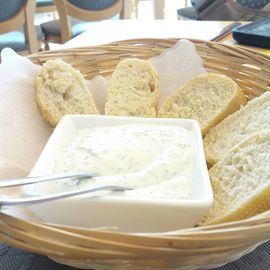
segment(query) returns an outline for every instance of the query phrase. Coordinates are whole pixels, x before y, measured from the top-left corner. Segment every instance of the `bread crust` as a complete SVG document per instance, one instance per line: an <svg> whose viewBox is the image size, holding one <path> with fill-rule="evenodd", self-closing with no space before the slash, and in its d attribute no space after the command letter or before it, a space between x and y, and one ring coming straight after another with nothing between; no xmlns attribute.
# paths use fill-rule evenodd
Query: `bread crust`
<svg viewBox="0 0 270 270"><path fill-rule="evenodd" d="M43 66L41 71L36 78L35 86L36 90L36 100L42 116L51 126L55 127L62 117L66 114L97 114L99 113L94 103L93 97L87 87L84 79L80 72L67 63L59 59L47 61Z"/></svg>
<svg viewBox="0 0 270 270"><path fill-rule="evenodd" d="M156 117L158 100L160 91L159 81L159 77L153 66L148 61L135 58L131 59L124 59L118 64L111 77L108 84L108 92L106 97L105 110L106 115L130 116L151 117Z"/></svg>
<svg viewBox="0 0 270 270"><path fill-rule="evenodd" d="M268 116L270 111L270 92L265 92L265 93L249 102L246 106L241 107L241 109L235 112L226 118L214 127L210 129L207 133L204 138L204 146L206 158L209 165L212 166L222 158L222 156L228 152L230 148L231 148L247 137L259 131L267 129L270 125L270 121Z"/></svg>
<svg viewBox="0 0 270 270"><path fill-rule="evenodd" d="M270 209L270 191L269 174L270 152L270 129L262 132L258 132L246 138L234 147L217 163L209 170L209 175L213 186L214 204L200 225L205 225L214 224L238 220L248 218L255 215Z"/></svg>
<svg viewBox="0 0 270 270"><path fill-rule="evenodd" d="M229 115L240 108L240 106L246 104L246 97L237 84L225 75L210 73L208 74L203 74L195 77L187 82L182 86L172 95L165 100L160 109L158 116L163 117L191 118L197 120L200 124L203 135L212 127L217 124ZM228 95L224 95L222 92L228 91Z"/></svg>

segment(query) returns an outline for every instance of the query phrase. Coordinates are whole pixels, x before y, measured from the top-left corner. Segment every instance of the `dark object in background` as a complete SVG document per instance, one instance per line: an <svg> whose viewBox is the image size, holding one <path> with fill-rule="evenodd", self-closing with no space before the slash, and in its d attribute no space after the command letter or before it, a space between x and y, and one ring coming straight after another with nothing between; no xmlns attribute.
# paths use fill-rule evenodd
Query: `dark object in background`
<svg viewBox="0 0 270 270"><path fill-rule="evenodd" d="M215 0L192 0L190 1L192 6L197 12L201 12L202 11L206 8L213 3L214 3Z"/></svg>
<svg viewBox="0 0 270 270"><path fill-rule="evenodd" d="M213 21L253 21L265 17L269 16L269 11L263 9L270 1L270 0L235 0L191 0L192 6L180 9L179 8L177 12L180 19L204 20Z"/></svg>
<svg viewBox="0 0 270 270"><path fill-rule="evenodd" d="M270 50L270 17L267 17L239 27L235 28L232 32L233 38L238 42L242 44L254 46L258 47L269 48Z"/></svg>

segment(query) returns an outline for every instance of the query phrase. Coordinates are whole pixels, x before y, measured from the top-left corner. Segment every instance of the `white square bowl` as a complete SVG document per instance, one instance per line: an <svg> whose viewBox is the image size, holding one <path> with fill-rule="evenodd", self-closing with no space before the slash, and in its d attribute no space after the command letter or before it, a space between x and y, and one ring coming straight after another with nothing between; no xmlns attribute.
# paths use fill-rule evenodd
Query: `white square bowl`
<svg viewBox="0 0 270 270"><path fill-rule="evenodd" d="M201 132L198 122L194 120L182 119L146 118L103 116L89 115L66 115L60 122L55 129L29 176L47 175L52 173L55 162L64 146L69 142L72 136L76 131L87 128L105 127L127 124L156 124L170 126L179 126L191 131L194 136L195 152L193 156L192 173L192 199L173 200L167 199L145 199L123 196L111 196L91 197L86 195L73 197L49 202L32 205L28 207L37 217L46 222L90 228L103 227L112 227L120 231L133 232L161 232L175 230L194 226L207 213L213 202L213 197L211 184L209 178L205 160ZM33 188L25 187L24 192L29 194ZM39 188L38 185L34 187L36 192Z"/></svg>

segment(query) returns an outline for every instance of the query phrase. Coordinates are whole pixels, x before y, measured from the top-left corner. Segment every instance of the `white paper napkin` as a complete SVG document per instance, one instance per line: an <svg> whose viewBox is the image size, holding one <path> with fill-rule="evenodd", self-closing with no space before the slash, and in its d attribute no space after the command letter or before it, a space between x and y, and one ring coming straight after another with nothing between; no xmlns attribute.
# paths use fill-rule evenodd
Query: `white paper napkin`
<svg viewBox="0 0 270 270"><path fill-rule="evenodd" d="M105 102L107 90L107 85L108 77L107 79L102 76L96 76L91 80L87 80L86 82L87 86L90 91L92 95L96 106L101 115L105 113Z"/></svg>
<svg viewBox="0 0 270 270"><path fill-rule="evenodd" d="M30 171L41 151L51 133L51 129L42 118L40 114L35 100L34 85L34 79L41 67L34 64L29 60L16 54L12 49L4 49L1 53L2 62L0 66L0 177L4 178L24 176Z"/></svg>
<svg viewBox="0 0 270 270"><path fill-rule="evenodd" d="M159 106L163 103L167 96L171 95L174 92L182 85L187 81L200 74L207 73L203 66L202 58L197 54L195 45L191 42L183 39L179 41L172 47L164 51L158 56L153 57L149 59L150 62L155 68L159 74L160 80L160 91Z"/></svg>

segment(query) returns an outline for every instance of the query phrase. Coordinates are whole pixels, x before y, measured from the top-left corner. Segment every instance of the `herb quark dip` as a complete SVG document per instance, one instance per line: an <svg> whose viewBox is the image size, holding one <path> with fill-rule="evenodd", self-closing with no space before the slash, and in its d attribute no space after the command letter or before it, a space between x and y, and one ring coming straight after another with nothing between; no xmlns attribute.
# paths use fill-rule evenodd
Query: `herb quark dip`
<svg viewBox="0 0 270 270"><path fill-rule="evenodd" d="M51 184L50 189L56 190L62 188L60 190L73 188L75 184L80 187L87 186L116 185L128 187L134 189L116 194L119 196L129 196L155 199L191 199L192 193L192 161L194 157L194 139L191 131L182 127L169 125L147 124L126 124L114 126L89 128L80 130L73 134L55 163L54 172L58 173L63 172L87 172L96 173L98 177L89 180L71 181L61 181ZM106 194L113 195L107 192Z"/></svg>

